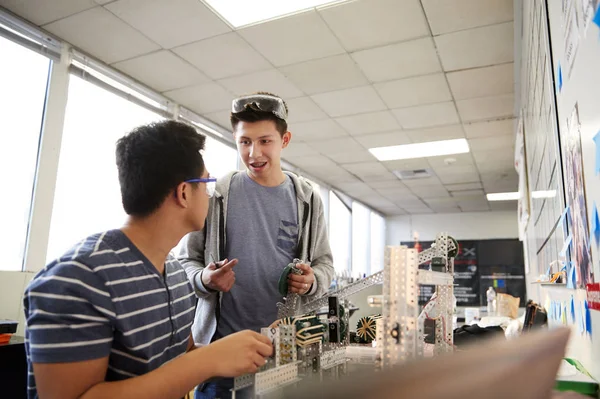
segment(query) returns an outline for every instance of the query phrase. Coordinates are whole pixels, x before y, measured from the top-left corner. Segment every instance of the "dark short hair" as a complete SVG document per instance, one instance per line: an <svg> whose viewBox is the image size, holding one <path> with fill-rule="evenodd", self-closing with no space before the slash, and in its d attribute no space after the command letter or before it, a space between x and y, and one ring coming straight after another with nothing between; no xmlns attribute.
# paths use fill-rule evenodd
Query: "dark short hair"
<svg viewBox="0 0 600 399"><path fill-rule="evenodd" d="M197 132L195 128L183 123L172 120L166 120L159 122L139 126L118 140L116 147L116 159L123 206L126 213L131 216L144 217L149 215L156 211L171 192L182 182L188 179L201 177L205 170L204 162L200 151L204 149L205 141L205 136Z"/></svg>
<svg viewBox="0 0 600 399"><path fill-rule="evenodd" d="M241 121L246 122L273 121L277 130L282 137L288 130L288 126L286 121L277 117L277 116L270 112L266 112L251 108L247 108L242 112L230 114L230 122L234 133L238 125ZM282 98L274 94L260 91L253 94L258 94L269 95L275 97ZM282 99L286 112L289 112L287 103Z"/></svg>

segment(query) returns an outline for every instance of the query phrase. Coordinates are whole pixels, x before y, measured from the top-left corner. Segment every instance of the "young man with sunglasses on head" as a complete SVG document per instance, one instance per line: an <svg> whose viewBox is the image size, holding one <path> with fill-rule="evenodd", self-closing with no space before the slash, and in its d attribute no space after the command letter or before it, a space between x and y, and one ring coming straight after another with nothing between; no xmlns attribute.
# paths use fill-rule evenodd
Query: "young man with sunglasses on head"
<svg viewBox="0 0 600 399"><path fill-rule="evenodd" d="M169 253L186 233L203 229L216 179L210 177L202 159L205 137L189 126L175 121L166 121L138 127L118 141L115 153L124 210L130 216L123 227L87 237L62 256L49 264L31 281L23 297L27 323L26 346L28 361L28 398L69 399L117 398L172 399L182 398L197 384L214 377L232 377L258 370L272 353L271 341L254 331L244 331L195 350L190 334L196 303L195 294L181 265Z"/></svg>
<svg viewBox="0 0 600 399"><path fill-rule="evenodd" d="M277 303L283 299L278 289L278 282L284 268L297 257L304 262L297 266L303 271L302 275L289 274L288 291L299 294L305 302L328 291L334 272L332 256L328 240L323 207L319 192L305 178L283 171L281 165L281 153L290 143L292 136L287 127L287 106L281 98L269 93L258 93L233 100L230 118L238 152L247 170L231 173L218 181L215 195L212 199L205 230L187 235L182 242L179 258L198 294L199 300L193 332L196 343L206 343L223 338L243 329L259 330L270 325L277 317ZM226 397L232 381L220 381L216 384L199 387L195 398ZM212 259L224 259L216 263Z"/></svg>

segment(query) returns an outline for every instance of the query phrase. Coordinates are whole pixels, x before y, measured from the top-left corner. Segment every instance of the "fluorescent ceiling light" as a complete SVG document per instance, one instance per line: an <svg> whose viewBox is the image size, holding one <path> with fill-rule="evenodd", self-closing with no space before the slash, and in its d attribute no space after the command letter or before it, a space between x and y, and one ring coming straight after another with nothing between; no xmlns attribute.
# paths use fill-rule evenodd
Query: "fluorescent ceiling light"
<svg viewBox="0 0 600 399"><path fill-rule="evenodd" d="M507 201L518 200L519 198L519 193L517 192L509 192L505 193L493 193L487 194L487 200L490 201Z"/></svg>
<svg viewBox="0 0 600 399"><path fill-rule="evenodd" d="M519 192L508 192L506 193L495 193L487 194L488 201L511 201L519 199ZM537 199L543 199L552 198L556 197L556 190L549 190L547 191L536 191L532 192L532 198Z"/></svg>
<svg viewBox="0 0 600 399"><path fill-rule="evenodd" d="M384 161L430 157L465 153L469 153L469 146L466 139L449 140L421 143L373 148L368 150L380 161Z"/></svg>
<svg viewBox="0 0 600 399"><path fill-rule="evenodd" d="M260 22L307 10L313 8L334 3L341 2L341 0L255 0L251 1L229 0L204 0L213 10L219 14L235 28Z"/></svg>

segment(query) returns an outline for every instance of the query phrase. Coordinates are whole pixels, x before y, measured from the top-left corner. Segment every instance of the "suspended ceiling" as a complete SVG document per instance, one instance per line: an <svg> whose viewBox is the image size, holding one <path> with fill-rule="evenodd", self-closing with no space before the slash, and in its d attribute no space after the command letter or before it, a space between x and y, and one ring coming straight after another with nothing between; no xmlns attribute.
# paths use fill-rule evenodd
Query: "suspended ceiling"
<svg viewBox="0 0 600 399"><path fill-rule="evenodd" d="M228 109L233 96L260 90L277 93L288 101L293 142L283 155L288 162L385 214L390 215L507 210L517 209L514 202L488 203L484 194L517 190L517 177L514 166L513 0L357 0L314 10L244 28L234 30L200 0L0 0L0 5L220 125L228 129ZM472 151L467 154L402 161L379 162L368 152L368 148L466 137ZM393 170L430 169L432 176L425 179L399 181Z"/></svg>

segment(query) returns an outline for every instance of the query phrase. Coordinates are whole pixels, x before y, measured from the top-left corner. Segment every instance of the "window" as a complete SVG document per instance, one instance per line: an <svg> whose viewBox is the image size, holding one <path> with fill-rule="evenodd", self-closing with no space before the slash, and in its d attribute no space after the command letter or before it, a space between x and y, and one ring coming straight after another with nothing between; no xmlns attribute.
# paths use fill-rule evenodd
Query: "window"
<svg viewBox="0 0 600 399"><path fill-rule="evenodd" d="M371 213L370 209L358 202L353 201L352 206L352 277L362 277L367 275L370 271L369 263L370 259L370 242L369 238L370 232L370 225Z"/></svg>
<svg viewBox="0 0 600 399"><path fill-rule="evenodd" d="M371 268L369 273L372 274L384 269L385 241L386 240L385 233L386 235L385 218L374 212L371 212L370 219L370 235L371 239L370 246L371 244L370 253L370 264Z"/></svg>
<svg viewBox="0 0 600 399"><path fill-rule="evenodd" d="M350 265L351 237L351 212L333 191L330 191L329 198L330 223L329 224L329 236L334 262L334 266L335 270L338 275L349 273L351 269Z"/></svg>
<svg viewBox="0 0 600 399"><path fill-rule="evenodd" d="M234 148L228 146L211 137L207 136L205 146L205 150L203 154L203 158L206 166L211 176L219 178L224 176L229 172L237 169L237 161L238 157L237 152Z"/></svg>
<svg viewBox="0 0 600 399"><path fill-rule="evenodd" d="M37 159L47 86L49 69L51 61L47 58L8 40L0 37L0 52L3 56L0 66L0 132L3 144L0 148L0 178L3 188L2 208L0 206L0 246L2 254L1 270L22 271L28 227Z"/></svg>
<svg viewBox="0 0 600 399"><path fill-rule="evenodd" d="M160 121L162 117L113 93L72 75L70 79L67 105L58 170L47 256L47 262L59 256L80 240L88 235L121 226L125 220L126 215L122 207L115 157L115 146L118 139L137 126L155 121Z"/></svg>

